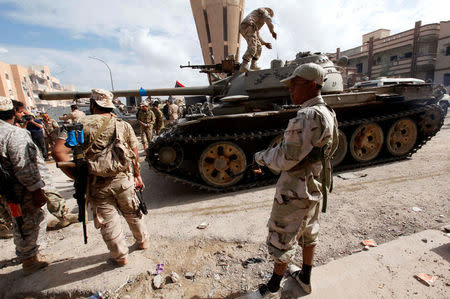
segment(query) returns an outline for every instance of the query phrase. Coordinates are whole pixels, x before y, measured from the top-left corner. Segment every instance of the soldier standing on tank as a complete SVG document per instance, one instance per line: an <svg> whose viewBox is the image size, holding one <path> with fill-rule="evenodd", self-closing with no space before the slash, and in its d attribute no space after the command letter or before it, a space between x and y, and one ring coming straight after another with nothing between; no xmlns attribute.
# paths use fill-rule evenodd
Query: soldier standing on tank
<svg viewBox="0 0 450 299"><path fill-rule="evenodd" d="M156 119L154 113L150 110L149 109L148 104L144 103L143 103L137 114L137 119L140 125L141 133L141 139L144 149L145 150L152 140L153 130L153 126L155 122Z"/></svg>
<svg viewBox="0 0 450 299"><path fill-rule="evenodd" d="M17 256L22 263L23 270L26 276L33 273L50 264L38 256L39 248L44 242L44 237L47 223L43 207L46 202L46 198L44 190L45 183L39 170L38 163L45 163L42 158L28 131L14 125L14 121L15 111L12 100L4 97L0 97L0 162L2 167L12 178L14 183L10 186L14 195L19 202L21 207L23 224L21 226L22 233L16 220L13 222L13 233Z"/></svg>
<svg viewBox="0 0 450 299"><path fill-rule="evenodd" d="M250 70L257 70L261 69L257 65L257 61L261 55L262 49L262 45L266 46L268 49L272 49L271 43L267 43L259 36L259 31L265 23L266 24L274 39L278 38L276 33L275 33L271 18L273 18L274 14L271 8L266 7L254 10L248 15L243 20L240 25L240 32L245 39L248 46L246 51L243 56L243 60L240 68L240 72L245 72L249 71L248 66L251 60Z"/></svg>
<svg viewBox="0 0 450 299"><path fill-rule="evenodd" d="M179 116L179 108L177 104L175 104L173 97L169 98L168 113L169 118L168 125L174 125L177 123Z"/></svg>
<svg viewBox="0 0 450 299"><path fill-rule="evenodd" d="M164 127L164 117L160 109L159 108L159 102L158 100L154 100L151 105L152 105L151 111L152 111L155 116L155 122L154 126L155 134L158 135L159 135L161 131Z"/></svg>
<svg viewBox="0 0 450 299"><path fill-rule="evenodd" d="M92 114L79 120L83 124L86 153L85 160L90 161L118 138L134 152L134 158L131 162L132 167L113 176L94 176L88 172L88 187L89 195L88 199L93 213L95 227L101 230L102 237L107 246L116 265L123 266L128 263L128 246L121 227L119 211L126 220L140 250L148 249L149 239L146 230L143 215L139 208L139 203L134 190L143 190L145 186L141 179L138 151L138 141L130 124L117 118L112 112L115 106L112 102L113 93L100 89L93 89L91 94L90 107ZM70 161L69 154L71 150L64 146L67 132L62 132L55 146L54 156L56 161ZM71 175L67 168L64 173ZM96 136L101 129L101 135Z"/></svg>
<svg viewBox="0 0 450 299"><path fill-rule="evenodd" d="M246 296L250 298L257 298L272 297L278 294L282 277L287 269L306 293L312 293L310 279L315 247L319 230L318 218L323 196L331 184L331 165L330 160L338 145L338 132L336 116L333 110L326 105L321 95L321 89L325 80L326 71L319 65L312 63L307 63L296 68L291 76L281 81L288 86L293 103L302 107L294 118L290 120L281 143L277 146L255 153L254 158L256 163L281 173L276 186L276 191L271 214L268 224L269 232L267 242L269 252L274 260L273 274L267 284L260 285L259 289ZM303 264L301 269L294 265L289 265L298 245L303 248ZM325 170L321 165L326 165ZM321 186L324 181L326 186Z"/></svg>

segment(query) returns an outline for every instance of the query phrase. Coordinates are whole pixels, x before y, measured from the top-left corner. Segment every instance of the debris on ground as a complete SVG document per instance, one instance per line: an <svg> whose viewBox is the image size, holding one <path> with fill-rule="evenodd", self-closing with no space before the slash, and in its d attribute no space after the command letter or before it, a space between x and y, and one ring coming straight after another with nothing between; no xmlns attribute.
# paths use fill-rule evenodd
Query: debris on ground
<svg viewBox="0 0 450 299"><path fill-rule="evenodd" d="M179 282L180 279L178 274L177 273L172 271L169 276L166 277L166 283L175 283Z"/></svg>
<svg viewBox="0 0 450 299"><path fill-rule="evenodd" d="M377 247L377 243L372 239L366 239L368 240L364 240L360 243L362 243L362 245L372 247Z"/></svg>
<svg viewBox="0 0 450 299"><path fill-rule="evenodd" d="M193 280L195 276L195 273L190 272L186 272L188 273L185 273L185 278L187 279L191 279Z"/></svg>
<svg viewBox="0 0 450 299"><path fill-rule="evenodd" d="M425 243L429 242L428 241L427 238L422 238L421 241Z"/></svg>
<svg viewBox="0 0 450 299"><path fill-rule="evenodd" d="M243 262L242 261L242 266L245 268L247 268L249 264L263 263L261 262L265 261L261 258L248 258L248 259Z"/></svg>
<svg viewBox="0 0 450 299"><path fill-rule="evenodd" d="M337 176L342 179L345 180L355 179L365 177L368 175L364 173L341 173L343 174L338 174Z"/></svg>
<svg viewBox="0 0 450 299"><path fill-rule="evenodd" d="M163 277L159 274L157 275L153 278L153 287L156 289L161 289L163 284Z"/></svg>
<svg viewBox="0 0 450 299"><path fill-rule="evenodd" d="M412 206L412 210L415 212L419 212L423 210L422 209L418 207L414 206L413 208Z"/></svg>
<svg viewBox="0 0 450 299"><path fill-rule="evenodd" d="M433 275L424 273L419 273L414 276L414 277L427 286L430 286L436 281L437 277Z"/></svg>
<svg viewBox="0 0 450 299"><path fill-rule="evenodd" d="M197 227L197 229L204 229L208 227L208 223L204 222L200 223Z"/></svg>

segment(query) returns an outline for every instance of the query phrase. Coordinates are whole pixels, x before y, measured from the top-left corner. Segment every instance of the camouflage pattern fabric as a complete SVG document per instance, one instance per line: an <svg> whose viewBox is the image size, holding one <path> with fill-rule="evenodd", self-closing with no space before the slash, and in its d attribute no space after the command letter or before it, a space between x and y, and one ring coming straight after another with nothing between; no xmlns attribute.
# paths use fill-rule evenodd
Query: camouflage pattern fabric
<svg viewBox="0 0 450 299"><path fill-rule="evenodd" d="M257 8L259 9L254 10L248 15L243 20L240 25L240 32L246 41L248 45L247 49L243 56L243 60L250 61L251 59L258 60L261 54L262 49L261 46L266 43L261 39L258 32L266 23L271 33L273 30L273 25L270 16L266 10L262 8Z"/></svg>
<svg viewBox="0 0 450 299"><path fill-rule="evenodd" d="M151 141L153 137L153 126L156 120L156 118L154 114L150 109L146 111L142 109L138 113L137 117L138 121L148 125L149 126L144 126L140 123L141 135L141 140L145 147L146 142L148 145Z"/></svg>
<svg viewBox="0 0 450 299"><path fill-rule="evenodd" d="M96 228L100 228L102 236L113 258L124 258L128 253L128 249L122 231L118 211L120 211L126 220L137 242L143 242L147 237L143 217L139 210L136 196L134 192L134 178L130 170L129 172L120 173L116 176L111 178L89 177L90 191L87 199L90 203L94 216L94 221ZM85 117L79 121L84 125L85 141L85 146L93 142L95 143L86 154L87 159L99 152L113 141L115 134L115 121L121 121L123 126L117 126L118 130L117 135L122 137L125 143L132 149L138 147L138 141L130 124L119 120L115 117L110 121L100 136L94 141L94 137L102 125L105 119L111 117L108 115L102 115L96 114Z"/></svg>
<svg viewBox="0 0 450 299"><path fill-rule="evenodd" d="M23 224L22 228L25 238L23 239L19 232L16 222L13 221L14 242L16 246L16 253L19 259L25 259L36 255L40 247L43 243L43 239L46 229L46 225L45 211L41 208L35 208L32 198L32 192L44 187L45 184L39 170L38 163L45 163L42 158L28 131L0 120L0 160L3 166L9 173L13 175L18 182L12 186L14 193L22 202Z"/></svg>
<svg viewBox="0 0 450 299"><path fill-rule="evenodd" d="M125 257L128 253L128 245L125 239L120 221L120 217L118 211L123 215L135 239L139 243L145 241L148 237L143 216L139 209L139 203L134 190L134 179L132 175L125 176L121 175L113 178L108 178L104 179L97 177L95 181L91 181L90 188L90 196L89 198L94 218L95 227L100 229L104 241L110 251L111 257L118 259Z"/></svg>
<svg viewBox="0 0 450 299"><path fill-rule="evenodd" d="M274 254L274 258L284 262L290 259L295 242L301 242L305 246L315 244L319 229L318 218L318 213L322 197L322 186L321 182L322 166L320 155L317 150L327 145L325 153L326 158L326 176L331 179L331 163L330 159L337 147L338 139L337 121L334 112L329 110L324 104L323 97L319 96L305 102L295 118L291 119L285 132L283 140L278 146L264 150L255 154L255 160L259 165L266 166L281 173L276 185L275 201L270 219L268 223L269 231L268 241L270 251ZM331 182L327 181L327 189Z"/></svg>
<svg viewBox="0 0 450 299"><path fill-rule="evenodd" d="M160 131L164 128L164 119L163 114L159 108L155 107L150 108L155 116L155 122L154 127L156 135L159 135Z"/></svg>

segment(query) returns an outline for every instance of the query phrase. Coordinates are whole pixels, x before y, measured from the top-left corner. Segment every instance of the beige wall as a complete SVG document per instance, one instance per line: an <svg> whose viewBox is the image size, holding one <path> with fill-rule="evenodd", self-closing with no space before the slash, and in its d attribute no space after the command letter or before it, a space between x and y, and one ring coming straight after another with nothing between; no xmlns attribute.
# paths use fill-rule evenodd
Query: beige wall
<svg viewBox="0 0 450 299"><path fill-rule="evenodd" d="M221 63L221 61L230 55L234 55L237 61L239 58L240 40L239 31L239 25L243 17L244 4L245 0L190 0L192 10L202 51L203 59L205 64L212 64Z"/></svg>
<svg viewBox="0 0 450 299"><path fill-rule="evenodd" d="M382 29L363 35L363 40L374 37L373 46L373 55L371 79L380 76L407 77L411 76L412 55L413 51L414 28L408 30L393 35L385 36L388 31L386 29ZM434 78L434 83L442 83L444 74L450 73L450 56L445 55L446 47L450 45L450 21L436 23L420 26L416 62L416 77L426 80ZM357 65L362 63L362 76L368 75L368 64L369 44L365 43L357 47L348 50L340 51L340 56L349 56L349 67L355 68Z"/></svg>
<svg viewBox="0 0 450 299"><path fill-rule="evenodd" d="M436 85L443 83L443 79L445 74L449 74L447 75L450 76L450 55L446 55L447 49L450 45L450 21L440 22L440 30L439 39L437 47L436 67L434 76ZM450 85L445 85L449 87Z"/></svg>

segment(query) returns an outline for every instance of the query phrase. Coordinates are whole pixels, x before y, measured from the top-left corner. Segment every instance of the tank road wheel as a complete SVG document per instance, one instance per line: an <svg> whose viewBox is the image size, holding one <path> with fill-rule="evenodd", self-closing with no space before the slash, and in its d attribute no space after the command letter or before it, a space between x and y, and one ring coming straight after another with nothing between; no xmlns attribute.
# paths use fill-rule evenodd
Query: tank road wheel
<svg viewBox="0 0 450 299"><path fill-rule="evenodd" d="M269 145L269 148L273 148L277 146L282 142L284 135L279 135L272 139L272 140ZM275 175L279 175L280 173L280 172L273 170L269 168L270 171Z"/></svg>
<svg viewBox="0 0 450 299"><path fill-rule="evenodd" d="M367 162L375 158L379 153L382 147L383 143L383 132L381 128L378 124L374 123L370 123L361 125L353 132L350 143L350 151L352 156L356 161L361 162Z"/></svg>
<svg viewBox="0 0 450 299"><path fill-rule="evenodd" d="M243 150L237 145L231 142L217 142L208 146L203 152L200 157L199 163L198 165L200 174L203 180L210 185L218 187L227 187L235 184L243 178L247 165L246 156Z"/></svg>
<svg viewBox="0 0 450 299"><path fill-rule="evenodd" d="M338 134L339 140L339 144L337 149L331 161L333 167L335 167L341 163L345 157L347 153L348 149L348 144L346 135L340 130L339 131L339 136Z"/></svg>
<svg viewBox="0 0 450 299"><path fill-rule="evenodd" d="M421 119L419 124L420 128L420 130L424 135L428 136L433 135L439 131L441 122L442 114L441 108L438 106L425 112L421 115Z"/></svg>
<svg viewBox="0 0 450 299"><path fill-rule="evenodd" d="M416 142L417 138L417 127L413 120L409 118L404 118L396 121L389 129L386 139L386 145L388 150L392 155L396 156L400 156L405 154L409 152L414 146Z"/></svg>
<svg viewBox="0 0 450 299"><path fill-rule="evenodd" d="M147 158L152 166L161 171L171 171L179 167L182 162L184 157L184 153L182 147L178 143L174 143L169 145L170 144L163 145L158 148L149 150Z"/></svg>

